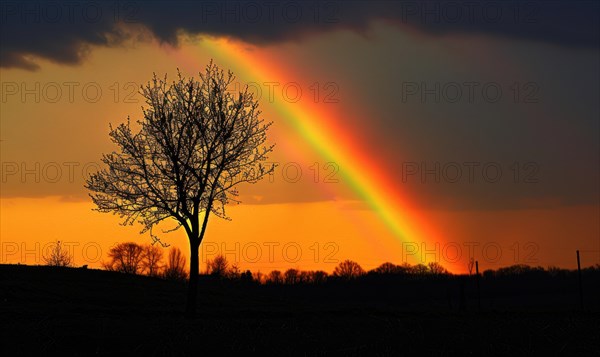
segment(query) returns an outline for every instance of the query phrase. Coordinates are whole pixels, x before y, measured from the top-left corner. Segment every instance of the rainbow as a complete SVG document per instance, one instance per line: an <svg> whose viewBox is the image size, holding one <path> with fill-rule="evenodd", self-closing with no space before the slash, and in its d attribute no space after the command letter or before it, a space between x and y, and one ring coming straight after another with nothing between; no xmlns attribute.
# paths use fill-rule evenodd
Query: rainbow
<svg viewBox="0 0 600 357"><path fill-rule="evenodd" d="M418 244L425 242L432 245L440 240L424 216L411 206L407 194L401 192L401 184L390 179L383 170L376 165L355 142L349 134L332 119L336 114L330 109L317 106L313 103L289 103L281 99L270 104L280 119L300 134L323 159L337 163L340 168L339 174L357 196L368 205L391 232L396 239L397 248L401 249L402 242L414 242ZM271 81L276 78L282 83L294 76L285 74L293 71L284 69L270 58L262 58L259 52L245 44L222 38L202 38L199 50L207 51L219 66L229 68L239 77L250 82L261 83ZM200 54L182 49L185 53L181 54L189 66L197 69L198 62L189 63L191 58L198 58Z"/></svg>

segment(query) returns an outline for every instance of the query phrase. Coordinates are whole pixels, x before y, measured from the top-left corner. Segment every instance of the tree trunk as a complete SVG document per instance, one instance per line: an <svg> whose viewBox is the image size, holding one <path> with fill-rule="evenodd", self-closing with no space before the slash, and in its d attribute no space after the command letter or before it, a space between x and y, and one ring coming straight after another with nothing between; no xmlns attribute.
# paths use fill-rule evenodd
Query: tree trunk
<svg viewBox="0 0 600 357"><path fill-rule="evenodd" d="M197 299L198 286L199 264L199 243L197 243L193 240L190 240L190 267L188 289L188 294L187 298L186 311L185 313L187 318L194 318L196 313Z"/></svg>

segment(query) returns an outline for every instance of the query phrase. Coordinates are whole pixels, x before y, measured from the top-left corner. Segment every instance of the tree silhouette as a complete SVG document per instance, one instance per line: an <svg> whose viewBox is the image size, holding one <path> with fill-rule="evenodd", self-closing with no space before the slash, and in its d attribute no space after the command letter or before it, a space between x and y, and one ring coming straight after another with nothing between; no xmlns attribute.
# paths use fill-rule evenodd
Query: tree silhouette
<svg viewBox="0 0 600 357"><path fill-rule="evenodd" d="M349 260L345 260L338 265L334 270L333 275L347 280L356 278L364 274L365 272L361 266L357 263L353 261Z"/></svg>
<svg viewBox="0 0 600 357"><path fill-rule="evenodd" d="M473 257L472 256L469 260L468 265L468 270L469 276L471 276L475 265L475 261Z"/></svg>
<svg viewBox="0 0 600 357"><path fill-rule="evenodd" d="M284 272L284 280L286 284L292 284L290 285L297 284L299 281L299 271L296 269L291 268Z"/></svg>
<svg viewBox="0 0 600 357"><path fill-rule="evenodd" d="M250 270L246 270L240 274L240 280L243 282L248 283L253 282L253 275L251 271Z"/></svg>
<svg viewBox="0 0 600 357"><path fill-rule="evenodd" d="M142 269L147 275L155 277L160 275L161 265L161 261L163 257L163 251L161 247L153 245L145 245L143 248L141 267Z"/></svg>
<svg viewBox="0 0 600 357"><path fill-rule="evenodd" d="M266 276L261 272L259 271L252 273L253 277L252 275L253 280L254 280L260 284L264 283L266 278Z"/></svg>
<svg viewBox="0 0 600 357"><path fill-rule="evenodd" d="M496 276L513 276L524 275L542 272L544 271L543 267L532 267L526 264L517 264L506 267L499 268L496 272Z"/></svg>
<svg viewBox="0 0 600 357"><path fill-rule="evenodd" d="M272 284L279 284L283 283L283 277L281 271L277 270L274 270L269 273L267 281Z"/></svg>
<svg viewBox="0 0 600 357"><path fill-rule="evenodd" d="M428 274L429 273L429 269L427 265L420 263L411 267L411 274L419 276L424 276Z"/></svg>
<svg viewBox="0 0 600 357"><path fill-rule="evenodd" d="M377 274L388 275L397 274L401 274L405 272L403 268L390 262L385 262L373 270L373 272Z"/></svg>
<svg viewBox="0 0 600 357"><path fill-rule="evenodd" d="M241 278L240 277L242 272L241 271L237 263L233 263L229 269L227 270L226 275L229 279L233 279L233 280Z"/></svg>
<svg viewBox="0 0 600 357"><path fill-rule="evenodd" d="M50 246L50 250L47 255L43 257L44 261L45 261L46 265L53 266L58 266L67 267L72 265L73 261L73 257L66 248L65 249L60 241L57 241Z"/></svg>
<svg viewBox="0 0 600 357"><path fill-rule="evenodd" d="M227 275L229 268L229 263L224 255L219 254L212 260L207 260L207 273L214 276L223 277Z"/></svg>
<svg viewBox="0 0 600 357"><path fill-rule="evenodd" d="M310 272L306 271L300 271L298 275L298 277L297 281L304 284L312 282L311 281L311 276Z"/></svg>
<svg viewBox="0 0 600 357"><path fill-rule="evenodd" d="M163 273L165 279L180 281L184 281L188 276L186 269L186 261L185 257L179 248L173 247L169 250L167 261Z"/></svg>
<svg viewBox="0 0 600 357"><path fill-rule="evenodd" d="M433 275L443 275L448 274L448 273L447 269L443 267L440 263L436 262L429 262L428 265L429 273Z"/></svg>
<svg viewBox="0 0 600 357"><path fill-rule="evenodd" d="M325 282L326 282L328 275L325 271L317 270L319 271L312 271L309 273L310 277L310 282L314 284L321 284Z"/></svg>
<svg viewBox="0 0 600 357"><path fill-rule="evenodd" d="M128 242L124 243L119 243L109 249L108 255L109 261L102 264L106 270L115 271L131 274L139 274L142 270L142 263L144 251L143 247L133 242Z"/></svg>
<svg viewBox="0 0 600 357"><path fill-rule="evenodd" d="M148 106L143 109L143 119L138 121L140 129L135 134L129 120L110 131L111 140L119 147L119 151L103 155L102 161L108 167L90 175L86 183L98 211L118 214L123 220L123 225L138 222L152 235L152 228L167 219L176 224L170 231L183 227L187 235L190 248L190 273L186 314L193 317L196 308L199 261L198 252L211 214L228 219L224 207L229 203L239 203L236 186L241 183L255 183L274 170L274 164L268 167L263 164L274 146L265 146L267 132L271 124L259 118L258 102L246 88L235 96L229 89L235 78L231 71L226 74L211 61L198 81L193 78L187 79L178 74L178 79L170 84L156 76L140 90Z"/></svg>

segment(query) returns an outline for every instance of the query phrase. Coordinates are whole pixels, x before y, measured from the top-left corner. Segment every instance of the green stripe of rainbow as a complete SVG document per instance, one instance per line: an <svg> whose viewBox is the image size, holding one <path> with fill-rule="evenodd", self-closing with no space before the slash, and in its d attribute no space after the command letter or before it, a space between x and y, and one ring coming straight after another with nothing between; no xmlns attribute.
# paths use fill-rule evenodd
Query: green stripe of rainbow
<svg viewBox="0 0 600 357"><path fill-rule="evenodd" d="M429 243L426 247L431 247L437 240L429 223L425 219L424 215L411 208L407 199L408 195L400 193L400 183L391 181L380 168L376 167L361 149L351 144L349 138L340 127L334 127L333 121L327 120L330 114L325 108L308 105L300 105L278 100L270 104L283 121L297 131L325 160L338 163L340 169L339 174L357 196L366 202L393 234L397 245L402 242ZM239 77L251 82L259 83L271 81L275 78L279 79L290 78L272 59L264 59L255 51L250 50L227 39L203 38L199 46L208 52L220 67L230 68Z"/></svg>

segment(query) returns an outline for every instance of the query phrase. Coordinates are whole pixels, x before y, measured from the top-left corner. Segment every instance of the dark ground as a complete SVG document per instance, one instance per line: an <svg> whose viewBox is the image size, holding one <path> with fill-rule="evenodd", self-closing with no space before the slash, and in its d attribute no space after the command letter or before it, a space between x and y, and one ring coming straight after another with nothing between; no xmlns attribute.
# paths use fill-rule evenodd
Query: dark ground
<svg viewBox="0 0 600 357"><path fill-rule="evenodd" d="M474 281L466 281L467 311L459 311L459 279L412 281L385 279L363 281L352 284L335 283L318 286L258 286L204 278L200 280L199 315L196 320L186 320L182 314L185 302L185 284L97 270L6 265L0 265L0 355L110 356L115 355L245 355L249 354L318 356L339 355L397 356L401 355L438 356L501 355L556 355L585 356L600 355L600 280L597 274L584 277L585 310L580 311L576 280L573 276L557 278L481 280L482 310L478 308Z"/></svg>

